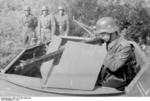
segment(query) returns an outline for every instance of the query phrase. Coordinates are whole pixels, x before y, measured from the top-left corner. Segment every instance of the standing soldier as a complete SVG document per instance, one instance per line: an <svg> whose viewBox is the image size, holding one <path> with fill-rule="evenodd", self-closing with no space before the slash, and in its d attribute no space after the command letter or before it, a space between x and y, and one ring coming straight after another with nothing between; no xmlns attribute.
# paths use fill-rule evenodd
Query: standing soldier
<svg viewBox="0 0 150 101"><path fill-rule="evenodd" d="M55 22L52 15L49 15L48 11L48 7L44 6L43 8L42 6L42 14L39 18L38 25L38 31L39 41L43 43L50 41L52 39L52 35L54 35L56 26L55 27Z"/></svg>
<svg viewBox="0 0 150 101"><path fill-rule="evenodd" d="M135 63L136 63L134 51L134 46L128 41L122 37L120 35L120 29L118 25L117 24L116 20L110 17L103 17L105 18L101 18L97 23L96 28L96 32L94 33L100 34L102 38L106 43L107 52L108 52L105 58L103 63L104 63L102 68L101 71L99 79L100 79L99 83L102 85L106 85L104 84L113 77L114 78L119 79L121 79L119 80L124 82L122 83L114 86L117 86L115 87L122 90L126 84L127 84L132 80L136 73L135 72Z"/></svg>
<svg viewBox="0 0 150 101"><path fill-rule="evenodd" d="M22 32L23 30L23 42L26 46L35 44L36 42L36 36L35 29L37 26L37 18L35 17L31 14L31 10L29 6L27 6L24 8L24 12L25 12L22 18L23 27Z"/></svg>
<svg viewBox="0 0 150 101"><path fill-rule="evenodd" d="M64 8L61 6L58 7L59 13L55 16L56 26L56 35L68 35L69 33L70 26L69 25L69 18L67 14L65 14Z"/></svg>

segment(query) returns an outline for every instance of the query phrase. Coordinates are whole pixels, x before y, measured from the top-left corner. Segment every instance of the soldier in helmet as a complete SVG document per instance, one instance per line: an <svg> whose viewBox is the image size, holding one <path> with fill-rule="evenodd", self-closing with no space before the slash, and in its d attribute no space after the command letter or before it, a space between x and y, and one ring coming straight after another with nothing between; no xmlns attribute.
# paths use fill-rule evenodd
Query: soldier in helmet
<svg viewBox="0 0 150 101"><path fill-rule="evenodd" d="M55 25L54 17L53 16L49 14L48 9L49 8L45 6L43 7L42 8L42 14L39 18L38 25L38 34L40 42L44 43L51 40L53 35L54 35L56 26Z"/></svg>
<svg viewBox="0 0 150 101"><path fill-rule="evenodd" d="M56 26L56 35L68 35L69 33L70 26L69 25L69 18L67 14L65 14L65 11L63 7L61 6L58 7L59 13L55 16Z"/></svg>
<svg viewBox="0 0 150 101"><path fill-rule="evenodd" d="M26 6L24 9L24 13L22 18L23 30L22 28L23 34L23 43L28 46L28 45L32 45L36 43L36 36L35 29L37 26L37 18L31 14L31 10L29 6Z"/></svg>
<svg viewBox="0 0 150 101"><path fill-rule="evenodd" d="M108 53L107 54L104 60L103 64L99 77L99 84L103 85L106 82L113 76L124 81L126 83L117 86L118 89L122 89L122 87L123 87L131 81L135 75L135 64L136 60L135 59L135 55L133 51L133 45L123 37L120 36L120 29L118 25L117 24L117 20L111 17L104 17L99 20L98 20L96 25L96 29L95 33L100 35L102 39L106 42L106 48Z"/></svg>

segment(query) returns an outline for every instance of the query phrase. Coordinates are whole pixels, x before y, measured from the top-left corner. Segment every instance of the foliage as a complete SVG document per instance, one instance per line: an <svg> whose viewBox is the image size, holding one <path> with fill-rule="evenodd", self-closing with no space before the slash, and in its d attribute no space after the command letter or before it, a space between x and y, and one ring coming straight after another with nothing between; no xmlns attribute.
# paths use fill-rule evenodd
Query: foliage
<svg viewBox="0 0 150 101"><path fill-rule="evenodd" d="M82 22L88 25L94 25L99 18L107 16L110 16L119 20L118 23L122 29L129 27L127 31L127 33L126 37L129 39L134 40L138 42L138 38L140 37L144 40L143 41L146 39L146 36L150 36L150 16L148 12L148 8L145 8L145 4L144 4L143 0L132 0L133 2L134 3L122 1L120 4L120 2L114 3L114 1L112 0L111 1L107 0L108 3L107 3L102 0L79 0L72 6L71 4L72 10L72 15L74 15L76 19L78 19ZM99 1L103 1L101 4L98 4ZM145 44L146 42L146 41L144 42ZM133 4L135 5L132 5Z"/></svg>

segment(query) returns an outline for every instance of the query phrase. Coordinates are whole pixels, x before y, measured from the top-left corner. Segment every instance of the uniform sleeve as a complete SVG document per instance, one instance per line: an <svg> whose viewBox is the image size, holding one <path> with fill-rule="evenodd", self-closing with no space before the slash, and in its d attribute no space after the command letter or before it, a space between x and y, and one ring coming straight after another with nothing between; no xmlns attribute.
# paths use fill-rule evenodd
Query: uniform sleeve
<svg viewBox="0 0 150 101"><path fill-rule="evenodd" d="M39 38L41 35L41 25L40 16L38 19L38 23L37 34Z"/></svg>
<svg viewBox="0 0 150 101"><path fill-rule="evenodd" d="M117 52L115 53L117 54L111 55L107 55L105 61L105 66L110 69L110 70L114 72L124 65L128 59L130 55L131 49L130 43L129 45L124 46L120 46Z"/></svg>
<svg viewBox="0 0 150 101"><path fill-rule="evenodd" d="M68 15L66 17L66 30L65 35L68 35L69 33L70 27L70 23Z"/></svg>
<svg viewBox="0 0 150 101"><path fill-rule="evenodd" d="M56 25L55 18L52 14L51 19L51 34L52 36L55 35L56 31Z"/></svg>

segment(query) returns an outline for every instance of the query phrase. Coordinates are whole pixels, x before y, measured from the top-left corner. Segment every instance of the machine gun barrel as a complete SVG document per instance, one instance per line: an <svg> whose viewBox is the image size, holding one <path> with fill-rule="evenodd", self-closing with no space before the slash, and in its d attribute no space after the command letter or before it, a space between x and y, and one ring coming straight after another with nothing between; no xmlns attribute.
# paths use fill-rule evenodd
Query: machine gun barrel
<svg viewBox="0 0 150 101"><path fill-rule="evenodd" d="M87 43L99 43L101 41L102 43L103 39L101 36L100 36L88 38L79 37L71 36L61 36L62 39L68 40L79 41Z"/></svg>
<svg viewBox="0 0 150 101"><path fill-rule="evenodd" d="M59 55L63 52L64 48L60 48L59 50L53 52L42 56L37 58L26 60L28 61L23 61L23 62L16 66L15 71L20 70L18 69L23 69L24 67L29 66L35 64L44 62L49 60Z"/></svg>

